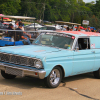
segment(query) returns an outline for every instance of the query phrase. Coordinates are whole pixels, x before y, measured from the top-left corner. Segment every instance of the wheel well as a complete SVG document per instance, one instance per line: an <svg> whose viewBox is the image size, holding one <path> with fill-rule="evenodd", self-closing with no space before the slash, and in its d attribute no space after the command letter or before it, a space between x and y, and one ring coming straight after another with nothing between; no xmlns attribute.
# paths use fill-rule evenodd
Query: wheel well
<svg viewBox="0 0 100 100"><path fill-rule="evenodd" d="M60 67L62 71L62 78L64 78L65 74L65 72L62 66L61 65L58 65L54 67Z"/></svg>

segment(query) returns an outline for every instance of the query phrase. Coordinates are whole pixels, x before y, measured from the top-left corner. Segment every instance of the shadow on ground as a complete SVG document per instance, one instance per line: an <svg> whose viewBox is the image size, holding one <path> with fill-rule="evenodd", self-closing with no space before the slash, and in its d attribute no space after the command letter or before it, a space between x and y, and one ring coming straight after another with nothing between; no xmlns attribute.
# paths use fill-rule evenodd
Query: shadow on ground
<svg viewBox="0 0 100 100"><path fill-rule="evenodd" d="M86 78L90 78L94 79L93 73L87 73L83 74L72 76L64 78L63 78L62 82L66 82L78 80Z"/></svg>
<svg viewBox="0 0 100 100"><path fill-rule="evenodd" d="M43 80L40 79L28 77L17 77L14 79L4 79L0 74L0 84L3 85L15 87L25 89L36 88L34 87L39 88L46 88L45 83L44 85L44 80L42 79ZM83 74L69 77L63 79L62 82L62 83L66 84L67 82L72 81L78 80L86 78L94 78L93 75L94 74L88 73L87 74Z"/></svg>

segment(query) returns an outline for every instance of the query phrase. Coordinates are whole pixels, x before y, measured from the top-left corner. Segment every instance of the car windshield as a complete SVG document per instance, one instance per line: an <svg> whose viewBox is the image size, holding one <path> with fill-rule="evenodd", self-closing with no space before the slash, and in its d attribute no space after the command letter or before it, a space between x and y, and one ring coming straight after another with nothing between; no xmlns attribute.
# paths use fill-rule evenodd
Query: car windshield
<svg viewBox="0 0 100 100"><path fill-rule="evenodd" d="M40 27L42 28L38 28L38 30L47 30L47 27Z"/></svg>
<svg viewBox="0 0 100 100"><path fill-rule="evenodd" d="M71 49L72 47L73 42L75 37L70 35L57 33L44 33L40 35L39 36L35 41L34 40L32 44L39 45L44 45L52 47L56 47L66 49Z"/></svg>
<svg viewBox="0 0 100 100"><path fill-rule="evenodd" d="M42 28L38 28L38 30L56 30L56 28L54 27L40 27Z"/></svg>

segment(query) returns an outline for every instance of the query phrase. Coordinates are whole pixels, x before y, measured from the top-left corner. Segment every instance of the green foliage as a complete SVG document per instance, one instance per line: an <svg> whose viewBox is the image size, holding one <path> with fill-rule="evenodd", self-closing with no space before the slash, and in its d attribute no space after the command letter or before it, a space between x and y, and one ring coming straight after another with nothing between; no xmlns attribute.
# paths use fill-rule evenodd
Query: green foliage
<svg viewBox="0 0 100 100"><path fill-rule="evenodd" d="M0 0L0 13L2 13L8 15L16 15L17 14L19 9L21 9L20 0Z"/></svg>
<svg viewBox="0 0 100 100"><path fill-rule="evenodd" d="M38 19L53 21L53 22L58 20L62 21L66 21L69 22L67 21L78 23L82 23L82 20L89 20L90 24L90 26L95 26L93 27L99 28L100 22L100 0L98 1L95 2L97 3L92 2L88 3L83 2L83 0L0 0L0 13L7 15L16 15L25 16L36 17Z"/></svg>

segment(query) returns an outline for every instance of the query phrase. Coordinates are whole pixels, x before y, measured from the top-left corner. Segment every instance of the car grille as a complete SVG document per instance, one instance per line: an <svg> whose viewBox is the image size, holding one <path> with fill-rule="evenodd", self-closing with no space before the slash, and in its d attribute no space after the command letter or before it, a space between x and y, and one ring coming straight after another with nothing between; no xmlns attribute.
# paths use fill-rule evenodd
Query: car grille
<svg viewBox="0 0 100 100"><path fill-rule="evenodd" d="M10 68L7 67L5 73L15 75L19 76L23 76L23 71L21 70Z"/></svg>
<svg viewBox="0 0 100 100"><path fill-rule="evenodd" d="M27 57L16 55L3 53L0 53L0 61L5 62L6 62L18 65L22 65L34 67L34 65L35 59Z"/></svg>

